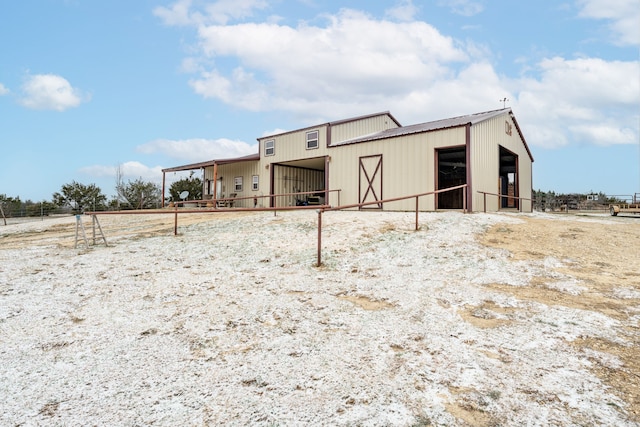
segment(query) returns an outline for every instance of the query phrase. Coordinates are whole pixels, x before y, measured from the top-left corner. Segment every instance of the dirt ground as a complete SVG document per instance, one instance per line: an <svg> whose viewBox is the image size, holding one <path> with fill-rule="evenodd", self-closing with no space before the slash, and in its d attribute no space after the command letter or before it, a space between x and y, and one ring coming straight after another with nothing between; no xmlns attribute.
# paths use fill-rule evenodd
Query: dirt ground
<svg viewBox="0 0 640 427"><path fill-rule="evenodd" d="M53 219L47 219L43 221L44 226L42 230L37 229L18 233L13 232L2 237L3 228L0 228L3 249L14 249L32 246L46 246L53 243L62 247L75 247L77 235L78 246L84 246L82 227L84 225L84 234L91 245L93 245L94 233L98 244L102 243L100 232L101 228L106 239L124 236L142 238L160 235L173 234L176 226L175 215L167 210L157 214L146 212L142 215L130 214L126 226L122 226L120 221L117 227L102 226L110 222L107 218L109 214L99 215L95 226L90 215L81 216L81 223L70 222L68 217L63 218L65 222L51 226L46 226L46 221L57 221ZM207 213L194 213L178 215L177 225L178 233L187 225L227 218L231 216L236 217L248 214L245 212L216 212L215 214Z"/></svg>
<svg viewBox="0 0 640 427"><path fill-rule="evenodd" d="M480 238L482 243L488 246L505 249L511 253L514 261L552 257L562 261L562 266L550 269L547 277L535 277L528 286L518 287L499 284L490 285L491 289L510 294L519 299L598 312L619 320L622 328L619 332L627 344L591 338L579 339L571 343L577 347L608 353L618 358L624 364L619 368L613 368L593 359L594 372L603 382L611 387L617 396L627 403L631 420L640 422L640 331L638 324L640 309L640 217L618 217L595 221L591 218L571 215L561 220L551 220L523 217L524 223L495 226ZM554 288L553 270L574 277L581 288L579 292ZM493 319L483 319L477 312L466 317L487 327L498 326ZM625 293L616 292L616 289L626 289Z"/></svg>
<svg viewBox="0 0 640 427"><path fill-rule="evenodd" d="M620 361L619 366L595 356L590 359L592 371L625 403L629 421L640 422L640 217L583 216L567 214L554 215L515 216L523 222L498 224L476 238L484 245L508 251L513 262L552 259L560 261L550 263L546 274L532 277L525 286L516 286L500 283L485 285L490 290L512 296L520 300L601 313L620 322L616 333L622 340L615 342L589 336L572 341L572 345L588 354L608 354ZM67 221L51 227L3 235L0 227L2 246L7 249L34 246L58 245L62 247L73 247L77 229L76 222ZM174 214L159 214L146 217L144 221L132 220L115 228L103 228L107 239L122 236L141 238L160 235L171 235L174 231ZM480 328L495 328L517 319L517 308L500 306L486 301L483 306L469 306L467 311L460 313L466 321ZM488 416L460 405L450 404L447 410L470 425L492 425L492 420ZM178 216L178 233L184 226L245 213L217 213L213 215L204 213ZM339 297L369 310L383 309L382 303L351 296ZM83 217L87 238L92 239L92 223L90 217ZM559 281L558 276L573 278L573 286L566 286L567 280ZM486 355L501 360L507 356L495 353ZM499 318L489 315L496 312L504 315Z"/></svg>

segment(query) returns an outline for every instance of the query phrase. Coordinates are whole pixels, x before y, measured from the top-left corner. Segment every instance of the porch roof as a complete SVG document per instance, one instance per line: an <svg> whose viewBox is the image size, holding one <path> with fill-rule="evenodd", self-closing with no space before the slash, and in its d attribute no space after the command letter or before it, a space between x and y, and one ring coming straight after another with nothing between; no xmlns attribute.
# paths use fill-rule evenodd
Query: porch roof
<svg viewBox="0 0 640 427"><path fill-rule="evenodd" d="M257 161L261 159L259 153L255 153L250 155L234 158L222 159L218 159L195 163L185 165L162 169L162 173L169 172L187 171L192 170L201 169L212 166L216 164L220 165L224 164L235 163L246 161Z"/></svg>

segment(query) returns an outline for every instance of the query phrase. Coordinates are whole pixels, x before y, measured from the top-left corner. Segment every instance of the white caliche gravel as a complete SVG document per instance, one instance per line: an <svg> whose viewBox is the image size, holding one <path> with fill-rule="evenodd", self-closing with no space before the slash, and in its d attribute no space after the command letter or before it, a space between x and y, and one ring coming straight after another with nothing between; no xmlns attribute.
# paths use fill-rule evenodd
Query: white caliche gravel
<svg viewBox="0 0 640 427"><path fill-rule="evenodd" d="M0 228L0 426L63 425L67 426L104 425L319 425L358 426L464 425L446 409L453 404L482 415L494 425L630 425L623 415L624 405L589 369L593 359L618 367L618 359L594 351L582 352L569 344L578 337L599 337L618 342L617 321L595 312L523 301L482 287L490 282L521 286L559 260L514 262L506 251L482 247L473 236L498 222L520 221L516 215L421 213L419 231L413 232L414 213L332 212L323 214L323 267L316 268L317 215L313 211L252 214L179 227L180 234L173 237L173 217L166 214L167 232L154 237L106 236L110 244L72 250L73 234L45 246L2 249L2 236L73 223L74 217ZM490 316L512 320L494 328L478 328L462 319L460 310L487 302L513 309L511 316L489 312ZM125 229L149 216L100 216L103 229ZM570 277L556 277L568 292L580 292L580 284ZM359 302L378 304L368 311Z"/></svg>

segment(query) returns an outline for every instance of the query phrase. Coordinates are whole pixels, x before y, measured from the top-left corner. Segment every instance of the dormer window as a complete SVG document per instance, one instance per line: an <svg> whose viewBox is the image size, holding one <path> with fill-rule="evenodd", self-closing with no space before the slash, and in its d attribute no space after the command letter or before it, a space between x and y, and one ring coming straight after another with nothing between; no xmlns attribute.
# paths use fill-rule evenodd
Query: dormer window
<svg viewBox="0 0 640 427"><path fill-rule="evenodd" d="M275 154L275 140L269 140L264 143L265 156L271 156Z"/></svg>
<svg viewBox="0 0 640 427"><path fill-rule="evenodd" d="M306 133L306 148L309 149L317 149L319 146L319 133L316 129L315 131L311 131Z"/></svg>

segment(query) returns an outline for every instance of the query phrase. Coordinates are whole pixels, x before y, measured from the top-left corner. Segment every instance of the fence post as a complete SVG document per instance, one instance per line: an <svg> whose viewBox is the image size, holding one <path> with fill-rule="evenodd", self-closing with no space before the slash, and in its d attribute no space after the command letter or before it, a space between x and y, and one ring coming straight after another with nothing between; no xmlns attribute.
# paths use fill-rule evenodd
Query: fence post
<svg viewBox="0 0 640 427"><path fill-rule="evenodd" d="M322 235L322 209L318 209L317 211L318 215L318 225L317 246L317 262L316 266L319 267L322 265L322 253L321 255L322 249L321 237Z"/></svg>
<svg viewBox="0 0 640 427"><path fill-rule="evenodd" d="M174 222L174 236L177 236L178 232L178 211L177 204L175 205Z"/></svg>
<svg viewBox="0 0 640 427"><path fill-rule="evenodd" d="M466 213L467 213L467 187L464 187L463 190L463 212Z"/></svg>
<svg viewBox="0 0 640 427"><path fill-rule="evenodd" d="M416 200L415 207L416 205L415 222L415 231L418 231L419 227L419 198L420 197L416 196Z"/></svg>

